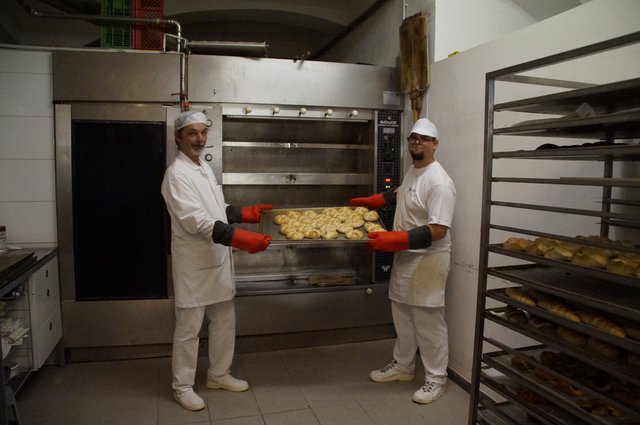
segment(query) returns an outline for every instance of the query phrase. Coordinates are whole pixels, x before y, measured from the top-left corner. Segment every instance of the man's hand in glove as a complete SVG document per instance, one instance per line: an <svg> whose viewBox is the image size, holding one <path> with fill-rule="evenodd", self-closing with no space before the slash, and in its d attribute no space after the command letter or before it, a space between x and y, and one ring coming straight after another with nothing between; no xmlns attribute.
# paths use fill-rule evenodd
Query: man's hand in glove
<svg viewBox="0 0 640 425"><path fill-rule="evenodd" d="M396 252L409 249L409 236L408 232L392 231L394 232L372 232L368 233L368 237L371 239L367 244L367 248L371 251Z"/></svg>
<svg viewBox="0 0 640 425"><path fill-rule="evenodd" d="M221 221L215 221L212 237L214 243L218 243L226 246L230 246L252 253L256 253L264 250L270 245L271 236L248 231L234 227Z"/></svg>
<svg viewBox="0 0 640 425"><path fill-rule="evenodd" d="M372 251L395 252L410 249L421 249L431 247L432 239L431 229L427 224L407 231L373 232L367 233L370 240L367 244L367 248Z"/></svg>
<svg viewBox="0 0 640 425"><path fill-rule="evenodd" d="M241 209L241 223L259 223L261 218L262 211L273 209L273 206L269 204L259 204L259 205L243 207Z"/></svg>
<svg viewBox="0 0 640 425"><path fill-rule="evenodd" d="M396 202L396 191L387 191L380 193L368 197L356 198L350 199L350 205L355 206L362 206L375 209L381 208L387 205L394 205Z"/></svg>
<svg viewBox="0 0 640 425"><path fill-rule="evenodd" d="M251 253L251 254L263 251L268 247L272 238L271 236L235 228L231 241L231 246L238 249Z"/></svg>

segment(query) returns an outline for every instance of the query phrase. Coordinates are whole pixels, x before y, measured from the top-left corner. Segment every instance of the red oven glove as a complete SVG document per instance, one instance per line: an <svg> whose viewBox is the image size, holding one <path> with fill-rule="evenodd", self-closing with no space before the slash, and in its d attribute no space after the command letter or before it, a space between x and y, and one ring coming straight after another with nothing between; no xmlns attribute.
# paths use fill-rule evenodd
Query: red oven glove
<svg viewBox="0 0 640 425"><path fill-rule="evenodd" d="M269 204L259 204L259 205L244 207L241 208L241 223L259 223L261 217L262 211L269 210L273 209L273 206Z"/></svg>
<svg viewBox="0 0 640 425"><path fill-rule="evenodd" d="M251 254L263 251L268 247L272 238L271 236L235 228L231 241L231 246L238 249L251 253Z"/></svg>
<svg viewBox="0 0 640 425"><path fill-rule="evenodd" d="M375 209L385 207L385 199L383 194L379 193L368 197L354 198L350 199L350 205L355 206L362 206Z"/></svg>
<svg viewBox="0 0 640 425"><path fill-rule="evenodd" d="M394 231L390 232L372 232L368 233L368 237L371 239L367 244L367 248L371 251L396 252L409 249L409 232L403 231Z"/></svg>

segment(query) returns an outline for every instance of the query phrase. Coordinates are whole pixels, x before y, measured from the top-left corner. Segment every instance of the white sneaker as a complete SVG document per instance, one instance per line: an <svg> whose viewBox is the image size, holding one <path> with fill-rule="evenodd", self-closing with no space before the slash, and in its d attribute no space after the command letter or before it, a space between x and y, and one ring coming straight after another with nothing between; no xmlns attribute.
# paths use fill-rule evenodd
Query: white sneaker
<svg viewBox="0 0 640 425"><path fill-rule="evenodd" d="M415 375L412 373L405 373L398 369L397 362L394 361L379 370L375 370L369 373L369 377L371 381L378 382L405 381L409 381L413 380Z"/></svg>
<svg viewBox="0 0 640 425"><path fill-rule="evenodd" d="M207 388L212 389L222 389L236 392L240 392L248 390L249 386L248 382L244 380L238 379L229 374L227 374L217 378L208 377L207 382Z"/></svg>
<svg viewBox="0 0 640 425"><path fill-rule="evenodd" d="M173 397L178 403L182 407L187 410L196 411L204 409L205 405L203 399L196 394L192 388L183 392L178 393L177 391L173 390Z"/></svg>
<svg viewBox="0 0 640 425"><path fill-rule="evenodd" d="M442 384L430 381L427 381L420 389L415 392L412 398L414 402L422 404L427 404L435 401L441 397L446 391L446 384Z"/></svg>

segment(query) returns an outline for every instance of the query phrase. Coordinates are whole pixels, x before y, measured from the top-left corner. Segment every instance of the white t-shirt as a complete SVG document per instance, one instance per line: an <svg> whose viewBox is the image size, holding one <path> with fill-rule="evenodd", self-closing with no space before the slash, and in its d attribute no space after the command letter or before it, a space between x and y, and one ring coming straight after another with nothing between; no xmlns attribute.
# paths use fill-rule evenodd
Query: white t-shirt
<svg viewBox="0 0 640 425"><path fill-rule="evenodd" d="M454 210L456 191L452 180L438 161L434 161L426 167L416 168L412 165L407 172L397 192L397 200L394 221L394 231L408 231L416 227L432 224L438 224L451 228ZM409 251L417 253L442 252L449 252L451 243L450 230L445 237L432 243L429 248Z"/></svg>
<svg viewBox="0 0 640 425"><path fill-rule="evenodd" d="M449 269L449 255L451 243L450 230L445 237L433 242L429 248L403 251L395 253L389 288L389 298L397 302L414 306L435 307L444 307L444 298L445 284ZM438 224L451 228L455 203L455 188L453 182L441 165L436 161L421 169L410 166L397 192L397 201L394 222L394 231L409 231L414 228L430 224Z"/></svg>

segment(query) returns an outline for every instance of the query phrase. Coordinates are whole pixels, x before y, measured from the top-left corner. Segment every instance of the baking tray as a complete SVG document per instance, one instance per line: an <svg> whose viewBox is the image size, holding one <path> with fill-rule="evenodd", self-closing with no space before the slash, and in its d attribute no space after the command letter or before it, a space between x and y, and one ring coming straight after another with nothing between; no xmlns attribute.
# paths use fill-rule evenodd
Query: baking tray
<svg viewBox="0 0 640 425"><path fill-rule="evenodd" d="M293 211L302 212L310 210L319 214L327 208L344 208L341 206L328 206L324 207L292 208L274 209L262 212L259 228L260 233L272 236L271 244L283 244L328 246L332 244L338 243L338 245L351 244L363 244L369 241L368 234L364 227L357 228L363 232L363 238L359 240L348 239L340 232L338 238L327 240L321 238L317 239L290 240L284 235L280 233L280 226L273 221L275 217L280 214L284 214L289 211ZM380 218L379 219L371 223L380 225L387 230Z"/></svg>

